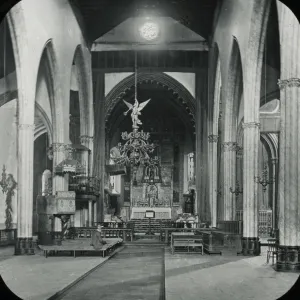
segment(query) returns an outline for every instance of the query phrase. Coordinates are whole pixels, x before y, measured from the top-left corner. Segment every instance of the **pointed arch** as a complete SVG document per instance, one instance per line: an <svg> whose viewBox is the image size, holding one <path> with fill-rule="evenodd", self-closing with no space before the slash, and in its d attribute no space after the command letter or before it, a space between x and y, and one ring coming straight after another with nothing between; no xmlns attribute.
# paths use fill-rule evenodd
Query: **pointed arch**
<svg viewBox="0 0 300 300"><path fill-rule="evenodd" d="M34 114L41 117L49 135L49 140L54 141L58 141L58 133L57 129L62 127L62 119L59 119L61 115L62 107L59 102L60 102L56 96L58 92L55 87L56 83L55 83L57 71L57 63L53 45L51 38L46 42L41 54L38 72L36 88L36 92L37 94L38 82L40 76L44 75L45 77L48 95L49 95L49 101L51 117L51 121L41 106L36 101L35 106L37 110Z"/></svg>
<svg viewBox="0 0 300 300"><path fill-rule="evenodd" d="M90 127L89 120L92 114L89 108L90 90L88 81L89 75L88 68L85 59L84 50L82 45L78 45L75 50L73 62L74 62L75 66L77 80L79 97L80 117L80 132L81 136L89 135L90 131Z"/></svg>

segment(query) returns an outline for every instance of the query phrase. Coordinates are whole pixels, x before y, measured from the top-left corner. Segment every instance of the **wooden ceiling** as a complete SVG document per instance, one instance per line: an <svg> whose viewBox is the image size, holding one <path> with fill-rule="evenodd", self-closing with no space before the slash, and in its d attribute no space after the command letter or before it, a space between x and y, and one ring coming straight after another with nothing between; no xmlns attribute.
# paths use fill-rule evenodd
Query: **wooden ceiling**
<svg viewBox="0 0 300 300"><path fill-rule="evenodd" d="M167 16L179 21L184 25L205 38L208 39L211 34L213 24L215 8L220 0L70 0L79 18L89 42L91 43L130 17L146 15L155 16Z"/></svg>

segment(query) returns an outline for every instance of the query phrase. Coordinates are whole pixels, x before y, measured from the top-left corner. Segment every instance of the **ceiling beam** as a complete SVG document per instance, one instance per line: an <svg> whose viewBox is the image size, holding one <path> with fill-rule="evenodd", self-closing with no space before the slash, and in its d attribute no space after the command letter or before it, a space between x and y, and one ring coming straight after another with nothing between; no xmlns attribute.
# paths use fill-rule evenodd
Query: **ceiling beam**
<svg viewBox="0 0 300 300"><path fill-rule="evenodd" d="M148 50L164 50L164 51L168 50L177 51L177 50L182 51L209 51L208 42L202 41L204 42L182 42L174 43L152 44L136 44L132 43L128 44L122 43L93 43L91 50L96 52L109 51L130 51L135 50L139 51Z"/></svg>

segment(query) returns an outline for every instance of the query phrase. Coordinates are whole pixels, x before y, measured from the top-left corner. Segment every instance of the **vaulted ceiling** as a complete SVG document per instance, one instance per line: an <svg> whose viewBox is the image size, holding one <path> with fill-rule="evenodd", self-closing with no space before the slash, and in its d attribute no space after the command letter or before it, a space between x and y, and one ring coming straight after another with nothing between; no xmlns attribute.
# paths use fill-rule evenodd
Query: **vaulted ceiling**
<svg viewBox="0 0 300 300"><path fill-rule="evenodd" d="M206 39L211 35L214 17L215 8L220 0L125 0L70 0L79 17L85 33L90 43L103 35L130 17L145 16L151 16L170 17L178 21Z"/></svg>

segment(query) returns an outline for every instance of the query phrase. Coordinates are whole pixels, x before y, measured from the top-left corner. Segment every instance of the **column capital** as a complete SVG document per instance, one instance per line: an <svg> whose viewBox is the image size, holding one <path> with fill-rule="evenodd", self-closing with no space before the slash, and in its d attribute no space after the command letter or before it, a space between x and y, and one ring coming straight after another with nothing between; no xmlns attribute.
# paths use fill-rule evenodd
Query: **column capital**
<svg viewBox="0 0 300 300"><path fill-rule="evenodd" d="M238 145L236 147L236 155L237 159L239 159L243 157L243 147Z"/></svg>
<svg viewBox="0 0 300 300"><path fill-rule="evenodd" d="M71 144L57 143L52 143L49 148L48 146L47 153L48 157L51 161L53 158L53 154L56 153L60 152L65 154L67 158L68 157L69 157L71 153L73 153L75 150L72 146Z"/></svg>
<svg viewBox="0 0 300 300"><path fill-rule="evenodd" d="M278 81L278 85L280 89L283 89L287 87L300 87L300 78L290 78L288 79L282 79L284 80L280 79Z"/></svg>
<svg viewBox="0 0 300 300"><path fill-rule="evenodd" d="M66 149L68 145L64 143L60 143L56 142L54 144L53 142L49 148L51 148L53 152L64 152Z"/></svg>
<svg viewBox="0 0 300 300"><path fill-rule="evenodd" d="M237 147L237 143L235 142L223 142L222 145L222 149L224 152L229 151L236 151Z"/></svg>
<svg viewBox="0 0 300 300"><path fill-rule="evenodd" d="M259 122L250 122L246 123L243 123L242 125L243 129L256 128L260 129L261 125Z"/></svg>
<svg viewBox="0 0 300 300"><path fill-rule="evenodd" d="M272 164L276 164L278 162L278 158L271 158L271 160Z"/></svg>
<svg viewBox="0 0 300 300"><path fill-rule="evenodd" d="M35 128L35 124L18 124L18 129L21 130L34 130Z"/></svg>
<svg viewBox="0 0 300 300"><path fill-rule="evenodd" d="M86 143L90 143L89 142L94 140L94 137L92 136L85 135L81 135L80 138L80 140L82 144Z"/></svg>
<svg viewBox="0 0 300 300"><path fill-rule="evenodd" d="M217 135L212 134L208 136L208 142L211 143L217 143L219 138L219 136Z"/></svg>

